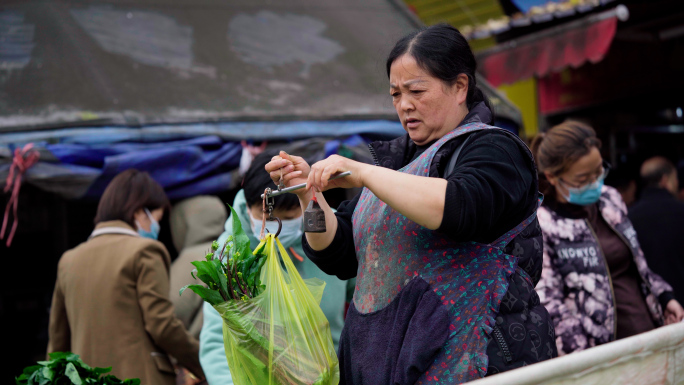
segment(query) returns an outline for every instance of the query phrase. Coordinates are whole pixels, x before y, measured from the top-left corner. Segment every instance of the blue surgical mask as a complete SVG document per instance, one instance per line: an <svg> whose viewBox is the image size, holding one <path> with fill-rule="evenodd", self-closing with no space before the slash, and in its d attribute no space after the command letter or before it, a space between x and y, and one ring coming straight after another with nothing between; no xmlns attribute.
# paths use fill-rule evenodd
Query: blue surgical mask
<svg viewBox="0 0 684 385"><path fill-rule="evenodd" d="M146 207L144 210L148 217L150 221L150 231L145 230L136 220L137 229L138 227L137 232L143 237L152 239L157 240L159 235L160 230L160 226L158 222L153 218L149 210Z"/></svg>
<svg viewBox="0 0 684 385"><path fill-rule="evenodd" d="M585 186L578 188L566 187L569 193L568 195L564 195L565 199L570 203L583 206L587 206L595 203L599 200L601 193L602 188L604 185L604 179L606 179L602 177L594 182Z"/></svg>
<svg viewBox="0 0 684 385"><path fill-rule="evenodd" d="M278 238L285 247L291 247L301 243L301 238L303 233L302 228L302 217L288 220L282 220L282 227ZM252 229L255 237L259 237L263 221L260 219L253 218L250 213ZM278 229L278 221L266 221L266 228L269 233L275 234Z"/></svg>

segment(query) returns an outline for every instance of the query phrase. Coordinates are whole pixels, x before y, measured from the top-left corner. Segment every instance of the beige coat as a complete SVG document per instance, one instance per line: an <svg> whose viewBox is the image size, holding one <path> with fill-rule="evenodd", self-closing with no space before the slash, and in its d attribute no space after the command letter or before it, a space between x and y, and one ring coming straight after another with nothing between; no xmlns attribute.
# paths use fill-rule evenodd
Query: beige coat
<svg viewBox="0 0 684 385"><path fill-rule="evenodd" d="M180 297L179 290L184 286L190 284L203 284L198 280L192 279L191 272L194 268L192 261L204 260L207 253L210 249L212 241L216 240L222 233L227 216L227 210L221 200L213 196L199 196L184 200L173 207L170 217L171 232L174 245L179 252L179 256L172 264L170 270L170 298L174 306L176 315L194 337L198 339L203 321L202 308L203 300L193 292L189 290Z"/></svg>
<svg viewBox="0 0 684 385"><path fill-rule="evenodd" d="M79 355L90 366L113 367L112 373L120 378L140 378L143 385L175 384L175 371L166 353L176 358L179 364L186 367L199 377L203 375L198 356L199 346L198 341L189 335L180 320L175 317L173 307L169 299L169 254L161 242L128 234L106 234L94 237L65 253L59 262L57 280L53 296L50 319L48 352L61 351L70 351ZM135 231L123 221L111 221L98 224L96 230L109 227Z"/></svg>

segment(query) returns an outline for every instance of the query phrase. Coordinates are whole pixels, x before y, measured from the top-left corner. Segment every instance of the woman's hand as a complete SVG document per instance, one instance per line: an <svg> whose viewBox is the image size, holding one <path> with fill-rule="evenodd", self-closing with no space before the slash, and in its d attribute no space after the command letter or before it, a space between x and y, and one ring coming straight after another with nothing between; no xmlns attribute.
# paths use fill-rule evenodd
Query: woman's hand
<svg viewBox="0 0 684 385"><path fill-rule="evenodd" d="M684 309L678 301L673 299L667 303L667 307L664 311L665 321L665 325L668 325L680 322L684 319Z"/></svg>
<svg viewBox="0 0 684 385"><path fill-rule="evenodd" d="M280 151L279 155L274 156L270 162L266 164L265 169L270 175L275 184L278 185L282 176L283 182L286 187L290 187L294 185L301 184L307 182L311 168L305 160L301 157L290 155L283 151ZM301 189L292 192L298 195L302 199L308 193L308 189Z"/></svg>
<svg viewBox="0 0 684 385"><path fill-rule="evenodd" d="M306 190L313 188L317 191L324 191L334 188L343 188L364 187L363 179L364 177L363 173L368 170L372 166L337 155L333 155L312 165L308 176ZM337 179L331 181L330 178L335 175L350 170L352 174L343 178Z"/></svg>

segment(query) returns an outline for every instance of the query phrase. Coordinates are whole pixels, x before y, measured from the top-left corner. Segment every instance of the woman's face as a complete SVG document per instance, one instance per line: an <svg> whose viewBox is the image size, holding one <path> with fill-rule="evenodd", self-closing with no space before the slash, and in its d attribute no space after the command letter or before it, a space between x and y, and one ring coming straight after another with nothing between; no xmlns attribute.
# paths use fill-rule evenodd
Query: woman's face
<svg viewBox="0 0 684 385"><path fill-rule="evenodd" d="M600 152L597 147L592 147L588 154L580 158L567 170L561 174L555 176L546 174L547 179L556 189L556 196L559 201L564 203L568 200L565 197L569 195L568 187L573 188L581 188L596 181L604 174L603 161Z"/></svg>
<svg viewBox="0 0 684 385"><path fill-rule="evenodd" d="M144 209L140 209L134 213L134 218L136 222L146 231L151 231L151 221ZM164 208L157 208L159 209L150 210L151 215L158 223L162 220L164 213Z"/></svg>
<svg viewBox="0 0 684 385"><path fill-rule="evenodd" d="M439 79L431 75L420 67L412 56L405 54L394 61L390 68L390 92L394 106L404 128L408 133L411 139L418 145L424 145L440 138L458 126L468 112L465 102L467 97L468 79L465 74L461 74L453 85L449 86Z"/></svg>

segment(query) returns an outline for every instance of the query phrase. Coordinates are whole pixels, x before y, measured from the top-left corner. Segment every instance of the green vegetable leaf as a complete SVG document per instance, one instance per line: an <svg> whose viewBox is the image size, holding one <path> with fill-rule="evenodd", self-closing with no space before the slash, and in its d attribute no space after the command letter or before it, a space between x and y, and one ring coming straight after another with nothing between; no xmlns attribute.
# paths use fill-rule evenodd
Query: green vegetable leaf
<svg viewBox="0 0 684 385"><path fill-rule="evenodd" d="M28 383L29 385L38 384L38 381L39 383L41 376L42 378L40 371L35 371L28 379Z"/></svg>
<svg viewBox="0 0 684 385"><path fill-rule="evenodd" d="M43 377L51 382L55 379L54 378L55 374L53 370L47 367L43 367L41 371L43 373L41 373Z"/></svg>
<svg viewBox="0 0 684 385"><path fill-rule="evenodd" d="M68 352L56 352L50 354L51 361L40 361L39 365L35 365L25 368L20 376L15 378L16 385L65 385L69 384L76 385L104 385L108 384L115 385L140 385L140 381L137 379L123 381L111 375L105 377L101 377L102 374L110 372L113 368L92 368L83 362L78 355Z"/></svg>
<svg viewBox="0 0 684 385"><path fill-rule="evenodd" d="M213 265L219 279L217 283L219 287L218 288L223 297L227 298L231 296L228 295L227 281L227 277L223 273L222 265L221 261L216 259L212 261Z"/></svg>
<svg viewBox="0 0 684 385"><path fill-rule="evenodd" d="M112 368L113 367L101 368L97 367L99 368L94 368L93 370L96 374L100 375L106 373L111 372Z"/></svg>
<svg viewBox="0 0 684 385"><path fill-rule="evenodd" d="M37 385L46 385L53 384L53 381L50 380L41 375L36 379L38 380Z"/></svg>
<svg viewBox="0 0 684 385"><path fill-rule="evenodd" d="M197 268L197 276L200 280L206 284L213 283L218 284L220 281L219 276L218 278L219 273L212 261L194 261L190 262Z"/></svg>
<svg viewBox="0 0 684 385"><path fill-rule="evenodd" d="M33 373L38 370L39 370L44 366L39 365L36 365L27 367L23 370L23 374L28 375L32 374Z"/></svg>
<svg viewBox="0 0 684 385"><path fill-rule="evenodd" d="M66 359L69 357L74 355L73 353L69 352L54 352L49 354L49 357L52 361L60 359Z"/></svg>
<svg viewBox="0 0 684 385"><path fill-rule="evenodd" d="M68 362L72 362L76 364L82 368L89 370L93 369L92 368L83 362L78 355L74 354L69 355L66 359Z"/></svg>
<svg viewBox="0 0 684 385"><path fill-rule="evenodd" d="M191 285L186 285L182 287L179 291L179 296L182 296L183 292Z"/></svg>
<svg viewBox="0 0 684 385"><path fill-rule="evenodd" d="M197 285L189 285L179 290L179 295L189 288L212 305L216 305L231 299L242 299L251 298L259 294L262 289L260 274L266 259L264 253L266 242L260 243L255 252L251 251L249 238L243 228L239 217L234 209L229 206L231 213L233 234L229 235L223 246L216 241L212 242L211 252L205 256L205 260L192 262L196 269L191 273L192 277L200 280L207 286ZM221 248L220 254L215 253Z"/></svg>
<svg viewBox="0 0 684 385"><path fill-rule="evenodd" d="M74 385L82 385L82 380L76 368L72 362L69 362L66 367L65 374L71 381Z"/></svg>
<svg viewBox="0 0 684 385"><path fill-rule="evenodd" d="M242 227L241 222L237 214L233 208L230 206L233 228L233 243L234 241L233 253L241 259L251 254L250 243L249 238L246 234Z"/></svg>
<svg viewBox="0 0 684 385"><path fill-rule="evenodd" d="M205 301L210 303L213 306L217 305L221 303L225 302L223 298L218 291L209 289L204 286L200 285L190 285L187 287L198 295Z"/></svg>

